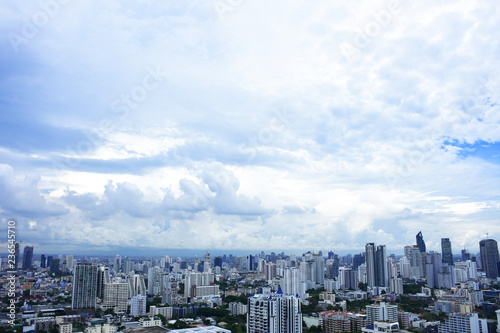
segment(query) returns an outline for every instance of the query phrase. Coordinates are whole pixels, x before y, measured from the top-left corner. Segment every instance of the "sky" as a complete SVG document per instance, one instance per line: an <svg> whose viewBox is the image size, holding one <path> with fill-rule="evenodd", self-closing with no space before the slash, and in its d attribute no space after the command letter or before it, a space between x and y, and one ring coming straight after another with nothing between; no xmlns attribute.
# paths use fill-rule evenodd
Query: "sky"
<svg viewBox="0 0 500 333"><path fill-rule="evenodd" d="M16 240L35 246L35 253L168 253L167 249L266 251L276 250L361 252L368 241L402 254L404 246L416 244L415 235L421 230L428 250L441 251L440 238L450 238L454 254L465 248L477 253L479 240L489 237L500 241L500 10L496 0L421 1L375 0L313 2L309 1L189 0L94 1L42 0L35 2L1 1L0 12L0 211L2 234L6 234L8 219L16 219ZM6 236L0 243L6 249Z"/></svg>

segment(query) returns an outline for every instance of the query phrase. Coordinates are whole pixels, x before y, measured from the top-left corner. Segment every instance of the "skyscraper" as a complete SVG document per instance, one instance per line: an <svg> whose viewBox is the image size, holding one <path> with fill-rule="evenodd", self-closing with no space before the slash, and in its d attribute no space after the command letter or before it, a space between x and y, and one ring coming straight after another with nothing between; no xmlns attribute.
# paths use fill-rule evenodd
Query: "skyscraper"
<svg viewBox="0 0 500 333"><path fill-rule="evenodd" d="M98 267L93 265L89 263L78 263L74 271L73 287L72 300L72 309L76 309L95 308L96 302L97 289L98 273Z"/></svg>
<svg viewBox="0 0 500 333"><path fill-rule="evenodd" d="M420 252L426 252L426 247L421 230L416 236L416 240L418 248Z"/></svg>
<svg viewBox="0 0 500 333"><path fill-rule="evenodd" d="M449 239L450 238L442 238L441 240L442 254L442 262L445 263L446 263L451 266L452 264L453 266L453 259L451 243Z"/></svg>
<svg viewBox="0 0 500 333"><path fill-rule="evenodd" d="M498 265L499 261L500 261L499 257L498 246L496 241L492 239L484 239L486 240L481 240L479 244L480 248L480 254L482 266L487 278L495 279L499 276Z"/></svg>
<svg viewBox="0 0 500 333"><path fill-rule="evenodd" d="M49 257L50 261L50 273L53 274L58 274L60 270L60 259L56 258L53 258Z"/></svg>
<svg viewBox="0 0 500 333"><path fill-rule="evenodd" d="M385 245L380 245L375 248L375 243L367 243L365 247L366 257L366 265L367 283L369 287L388 287L388 275L386 261L386 250Z"/></svg>
<svg viewBox="0 0 500 333"><path fill-rule="evenodd" d="M22 269L30 269L32 268L33 252L33 246L26 246L24 249L23 256Z"/></svg>
<svg viewBox="0 0 500 333"><path fill-rule="evenodd" d="M46 262L46 257L43 253L41 256L41 262L40 266L41 268L45 268L47 267Z"/></svg>
<svg viewBox="0 0 500 333"><path fill-rule="evenodd" d="M98 269L97 274L98 278L97 283L97 292L96 296L102 300L103 300L104 296L104 285L111 282L110 276L109 267L103 266L99 266ZM128 293L128 288L127 291Z"/></svg>

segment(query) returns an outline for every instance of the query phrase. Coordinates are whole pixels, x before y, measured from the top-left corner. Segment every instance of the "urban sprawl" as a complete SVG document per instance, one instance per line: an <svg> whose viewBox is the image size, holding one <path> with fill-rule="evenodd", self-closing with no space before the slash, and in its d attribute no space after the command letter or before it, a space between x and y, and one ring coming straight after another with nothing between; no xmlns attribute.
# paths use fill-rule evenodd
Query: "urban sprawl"
<svg viewBox="0 0 500 333"><path fill-rule="evenodd" d="M2 257L0 332L103 333L128 332L268 332L272 333L331 332L407 332L500 333L500 292L499 275L500 263L497 242L489 238L479 241L479 253L473 254L464 249L459 253L453 252L449 238L441 238L441 252L427 251L423 236L420 231L416 236L416 244L404 246L404 255L387 254L385 245L367 243L363 252L341 256L332 252L307 252L300 255L281 253L261 253L242 256L229 255L211 256L208 252L200 257L123 257L119 255L112 257L37 254L33 245L23 247L15 242L14 259L9 262L8 255Z"/></svg>

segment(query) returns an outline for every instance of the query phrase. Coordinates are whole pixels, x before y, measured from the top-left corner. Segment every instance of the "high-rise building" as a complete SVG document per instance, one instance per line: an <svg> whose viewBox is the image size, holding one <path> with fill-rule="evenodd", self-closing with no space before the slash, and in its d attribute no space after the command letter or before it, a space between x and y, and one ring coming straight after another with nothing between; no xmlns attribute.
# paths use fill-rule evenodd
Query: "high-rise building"
<svg viewBox="0 0 500 333"><path fill-rule="evenodd" d="M218 256L214 258L214 266L219 267L223 268L222 267L222 258L219 256Z"/></svg>
<svg viewBox="0 0 500 333"><path fill-rule="evenodd" d="M388 275L386 261L386 252L385 245L380 245L375 248L375 243L367 243L365 248L366 256L366 265L367 283L369 287L388 287Z"/></svg>
<svg viewBox="0 0 500 333"><path fill-rule="evenodd" d="M442 238L441 241L442 255L442 259L443 263L446 263L451 266L452 264L453 266L453 259L451 241L448 239L450 238Z"/></svg>
<svg viewBox="0 0 500 333"><path fill-rule="evenodd" d="M298 268L290 267L289 268L285 268L282 280L281 281L281 286L284 290L285 294L304 296L305 292L304 288L302 287L301 272Z"/></svg>
<svg viewBox="0 0 500 333"><path fill-rule="evenodd" d="M313 253L314 269L314 280L316 284L323 285L324 283L324 259L320 253L316 254Z"/></svg>
<svg viewBox="0 0 500 333"><path fill-rule="evenodd" d="M50 262L50 273L53 274L58 274L60 271L60 259L58 258L54 258L48 257L51 259Z"/></svg>
<svg viewBox="0 0 500 333"><path fill-rule="evenodd" d="M130 314L134 316L144 316L148 313L146 313L146 308L147 296L142 295L138 295L131 298L130 303L131 307Z"/></svg>
<svg viewBox="0 0 500 333"><path fill-rule="evenodd" d="M426 252L426 247L421 230L416 236L416 240L418 248L420 252Z"/></svg>
<svg viewBox="0 0 500 333"><path fill-rule="evenodd" d="M121 257L120 255L116 255L114 258L113 265L113 269L115 272L116 273L120 272L121 268Z"/></svg>
<svg viewBox="0 0 500 333"><path fill-rule="evenodd" d="M42 268L46 268L47 266L46 261L46 257L43 253L41 256L41 262L40 267Z"/></svg>
<svg viewBox="0 0 500 333"><path fill-rule="evenodd" d="M277 265L273 263L266 263L264 267L266 279L268 281L274 279L277 275Z"/></svg>
<svg viewBox="0 0 500 333"><path fill-rule="evenodd" d="M433 251L432 251L427 254L426 264L427 284L430 288L434 288L438 286L438 273L440 272L442 264L441 254Z"/></svg>
<svg viewBox="0 0 500 333"><path fill-rule="evenodd" d="M66 266L68 270L72 271L74 267L74 260L73 255L67 255L66 258Z"/></svg>
<svg viewBox="0 0 500 333"><path fill-rule="evenodd" d="M33 246L26 246L24 249L23 255L22 268L23 270L32 268L33 254Z"/></svg>
<svg viewBox="0 0 500 333"><path fill-rule="evenodd" d="M128 303L128 283L104 283L103 288L103 298L101 307L103 310L112 309L116 312L123 312L127 311Z"/></svg>
<svg viewBox="0 0 500 333"><path fill-rule="evenodd" d="M97 273L98 277L97 284L97 297L103 300L104 296L104 285L107 283L111 283L109 268L105 266L99 266L98 269Z"/></svg>
<svg viewBox="0 0 500 333"><path fill-rule="evenodd" d="M487 278L496 279L499 275L498 265L500 260L499 257L498 246L496 241L492 239L484 239L486 240L481 240L479 244L480 248L480 254L482 267L485 273Z"/></svg>
<svg viewBox="0 0 500 333"><path fill-rule="evenodd" d="M280 287L277 293L269 295L269 294L264 295L260 294L255 295L249 298L248 302L247 321L247 333L279 333L283 332L292 333L302 333L302 315L300 305L300 299L293 295L284 295Z"/></svg>
<svg viewBox="0 0 500 333"><path fill-rule="evenodd" d="M253 255L247 255L246 260L246 269L249 271L253 271L254 269L254 263L255 259Z"/></svg>
<svg viewBox="0 0 500 333"><path fill-rule="evenodd" d="M147 289L149 295L157 295L161 293L163 288L162 289L163 275L163 271L160 267L156 266L148 270L148 285Z"/></svg>
<svg viewBox="0 0 500 333"><path fill-rule="evenodd" d="M495 279L499 276L498 267L498 263L500 260L498 254L498 245L496 240L492 239L484 239L479 242L479 252L481 256L481 266L483 270L486 274L486 278Z"/></svg>
<svg viewBox="0 0 500 333"><path fill-rule="evenodd" d="M47 256L47 267L50 267L52 258L54 257L52 256Z"/></svg>
<svg viewBox="0 0 500 333"><path fill-rule="evenodd" d="M98 267L93 265L89 263L78 263L74 271L73 285L72 302L72 309L76 309L95 308L96 304L97 287L98 275Z"/></svg>
<svg viewBox="0 0 500 333"><path fill-rule="evenodd" d="M412 249L410 253L410 259L411 273L412 277L416 278L420 278L424 277L424 264L422 260L422 255L423 251L422 253L416 244Z"/></svg>
<svg viewBox="0 0 500 333"><path fill-rule="evenodd" d="M389 305L384 302L382 302L378 305L375 304L366 306L367 320L368 324L373 325L375 321L382 322L398 322L398 305Z"/></svg>
<svg viewBox="0 0 500 333"><path fill-rule="evenodd" d="M146 296L147 294L147 290L145 284L144 278L143 276L138 274L133 274L135 275L128 275L127 277L127 281L129 285L129 298L131 298L138 295L142 295Z"/></svg>

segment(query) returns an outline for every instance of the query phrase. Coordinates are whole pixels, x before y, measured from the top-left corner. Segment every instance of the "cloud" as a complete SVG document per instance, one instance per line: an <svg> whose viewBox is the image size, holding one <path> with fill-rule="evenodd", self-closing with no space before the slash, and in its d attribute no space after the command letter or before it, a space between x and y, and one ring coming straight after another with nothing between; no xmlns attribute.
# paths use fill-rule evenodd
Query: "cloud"
<svg viewBox="0 0 500 333"><path fill-rule="evenodd" d="M36 229L50 235L52 244L82 244L71 248L119 246L184 247L188 246L255 249L320 246L324 248L362 248L367 241L385 242L390 250L414 243L415 234L422 229L430 248L439 248L439 237L450 237L454 243L476 243L485 233L500 234L498 227L500 113L497 33L500 21L494 0L481 2L400 3L400 9L390 11L390 0L312 4L306 1L242 2L220 16L211 3L188 2L169 3L153 0L134 4L115 1L61 4L58 13L15 51L8 38L1 41L0 102L2 109L0 131L0 184L5 189L0 196L1 213L18 217L21 224L37 221ZM44 9L38 3L28 4L1 4L0 30L8 37L10 33L23 34L23 23ZM354 53L347 56L341 46L349 43ZM34 231L26 235L42 241ZM385 22L379 15L390 12Z"/></svg>

